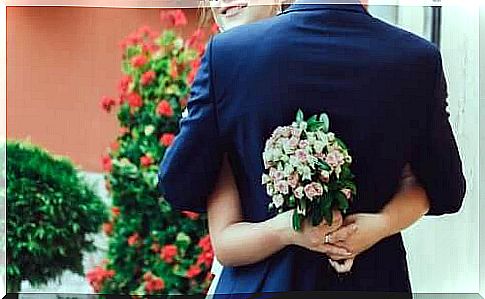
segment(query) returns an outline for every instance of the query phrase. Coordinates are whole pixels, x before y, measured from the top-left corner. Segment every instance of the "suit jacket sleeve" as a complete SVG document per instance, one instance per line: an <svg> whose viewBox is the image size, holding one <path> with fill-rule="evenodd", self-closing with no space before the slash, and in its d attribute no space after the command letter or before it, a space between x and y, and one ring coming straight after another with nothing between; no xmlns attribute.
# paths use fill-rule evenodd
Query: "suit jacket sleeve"
<svg viewBox="0 0 485 299"><path fill-rule="evenodd" d="M197 212L206 212L206 199L210 194L218 176L222 159L222 152L217 119L215 102L213 94L211 62L212 48L212 39L208 44L201 61L201 65L194 80L187 106L188 114L180 120L180 130L174 141L165 154L159 166L157 187L160 194L176 209Z"/></svg>
<svg viewBox="0 0 485 299"><path fill-rule="evenodd" d="M443 69L441 55L438 50L435 57L436 63L436 81L434 90L434 94L431 104L427 106L427 113L426 126L421 137L413 160L411 163L412 168L417 178L424 187L430 201L430 209L426 215L436 216L445 214L449 214L458 212L462 205L466 187L465 179L462 170L462 164L456 143L449 120L449 114L447 111L447 84Z"/></svg>

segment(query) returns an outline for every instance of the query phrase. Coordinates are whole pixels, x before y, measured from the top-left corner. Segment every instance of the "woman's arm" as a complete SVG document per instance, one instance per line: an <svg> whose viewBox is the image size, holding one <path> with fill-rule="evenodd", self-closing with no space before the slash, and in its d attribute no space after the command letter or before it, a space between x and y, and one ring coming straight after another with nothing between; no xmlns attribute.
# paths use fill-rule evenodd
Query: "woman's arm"
<svg viewBox="0 0 485 299"><path fill-rule="evenodd" d="M404 169L398 193L393 198L381 211L381 213L387 221L387 231L385 237L393 235L409 227L426 214L430 210L430 205L428 197L424 188L418 184L416 179L411 170L409 164L407 164Z"/></svg>
<svg viewBox="0 0 485 299"><path fill-rule="evenodd" d="M365 213L350 215L344 221L344 226L337 231L331 234L331 242L346 248L353 253L352 257L354 257L372 246L380 240L395 234L409 227L427 213L429 206L429 201L426 192L417 182L408 165L404 169L399 189L392 199L389 202L380 212L375 214ZM357 225L357 232L348 237L346 228L349 224L353 224ZM348 257L336 255L329 256L334 260L348 259Z"/></svg>
<svg viewBox="0 0 485 299"><path fill-rule="evenodd" d="M258 262L277 252L288 245L293 244L317 251L344 255L349 253L345 249L323 243L324 236L328 233L337 229L343 223L340 213L334 212L334 222L331 227L325 224L315 227L307 223L303 224L302 232L295 232L291 224L293 210L278 215L266 221L257 223L243 222L238 192L227 157L224 157L222 169L217 183L213 193L208 200L208 216L211 239L217 259L225 266L240 266Z"/></svg>

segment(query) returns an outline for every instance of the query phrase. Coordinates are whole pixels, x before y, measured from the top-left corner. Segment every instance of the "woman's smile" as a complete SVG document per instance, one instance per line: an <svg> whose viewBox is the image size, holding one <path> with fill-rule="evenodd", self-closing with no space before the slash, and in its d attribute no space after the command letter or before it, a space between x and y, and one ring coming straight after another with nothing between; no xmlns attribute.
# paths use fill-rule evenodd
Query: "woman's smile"
<svg viewBox="0 0 485 299"><path fill-rule="evenodd" d="M246 3L230 3L229 5L221 7L219 10L219 11L221 15L222 16L226 18L234 17L234 16L238 15L244 11L244 9L249 5Z"/></svg>

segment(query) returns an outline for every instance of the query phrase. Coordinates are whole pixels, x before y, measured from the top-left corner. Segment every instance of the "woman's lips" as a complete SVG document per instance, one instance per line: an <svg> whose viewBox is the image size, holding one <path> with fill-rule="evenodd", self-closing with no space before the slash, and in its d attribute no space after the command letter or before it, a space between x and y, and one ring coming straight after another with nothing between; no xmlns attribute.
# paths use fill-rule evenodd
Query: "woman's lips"
<svg viewBox="0 0 485 299"><path fill-rule="evenodd" d="M220 10L220 14L226 17L230 17L234 16L238 14L246 7L247 7L247 4L234 4L224 7L223 6Z"/></svg>

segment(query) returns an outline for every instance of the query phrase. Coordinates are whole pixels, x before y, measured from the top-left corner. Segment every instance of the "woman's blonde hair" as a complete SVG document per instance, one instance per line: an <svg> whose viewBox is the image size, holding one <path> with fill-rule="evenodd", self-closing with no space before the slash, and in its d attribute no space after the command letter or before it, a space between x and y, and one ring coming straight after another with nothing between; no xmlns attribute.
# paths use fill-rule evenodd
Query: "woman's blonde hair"
<svg viewBox="0 0 485 299"><path fill-rule="evenodd" d="M208 26L208 25L212 19L212 15L209 0L200 0L199 3L197 14L198 18L198 27L200 28Z"/></svg>

